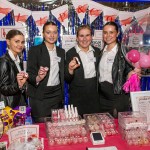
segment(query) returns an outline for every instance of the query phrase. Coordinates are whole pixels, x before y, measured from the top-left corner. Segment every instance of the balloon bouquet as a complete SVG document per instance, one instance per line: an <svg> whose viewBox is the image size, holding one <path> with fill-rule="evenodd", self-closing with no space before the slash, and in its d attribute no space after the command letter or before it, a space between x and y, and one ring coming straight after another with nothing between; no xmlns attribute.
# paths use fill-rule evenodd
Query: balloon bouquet
<svg viewBox="0 0 150 150"><path fill-rule="evenodd" d="M150 90L150 73L149 76L147 72L150 68L150 14L148 14L138 19L131 23L131 25L125 31L122 40L122 50L125 57L128 63L134 67L134 68L141 69L145 72L143 76L142 74L141 80L141 84L140 81L140 80L137 74L136 73L132 75L131 76L124 85L123 88L125 91L126 92L138 91L143 90Z"/></svg>

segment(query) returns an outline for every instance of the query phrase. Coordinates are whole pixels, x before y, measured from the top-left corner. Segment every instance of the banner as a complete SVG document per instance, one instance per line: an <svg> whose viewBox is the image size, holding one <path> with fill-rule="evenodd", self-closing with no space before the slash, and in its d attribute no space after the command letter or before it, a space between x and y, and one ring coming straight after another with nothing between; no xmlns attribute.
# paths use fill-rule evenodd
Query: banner
<svg viewBox="0 0 150 150"><path fill-rule="evenodd" d="M51 10L51 12L63 26L67 29L68 29L68 5L64 5L62 6L61 6L55 9Z"/></svg>
<svg viewBox="0 0 150 150"><path fill-rule="evenodd" d="M20 7L15 5L14 4L14 9L13 7L14 11L15 22L17 25L17 21L18 23L21 22L25 22L31 14L31 11Z"/></svg>
<svg viewBox="0 0 150 150"><path fill-rule="evenodd" d="M11 3L5 0L0 0L0 20L6 16L7 14L13 10L11 6L8 5Z"/></svg>
<svg viewBox="0 0 150 150"><path fill-rule="evenodd" d="M111 21L115 21L115 20L117 17L119 13L119 11L115 9L108 7L103 7L104 19L105 23Z"/></svg>
<svg viewBox="0 0 150 150"><path fill-rule="evenodd" d="M31 15L31 11L24 8L18 6L10 2L3 0L0 1L0 6L3 6L2 9L4 6L4 9L7 5L7 8L11 9L9 10L14 10L15 23L17 24L17 22L20 23L21 22L25 22L30 15ZM2 2L2 5L1 4Z"/></svg>
<svg viewBox="0 0 150 150"><path fill-rule="evenodd" d="M145 32L147 24L148 23L150 22L150 6L149 8L135 12L134 15L138 21L139 22L139 26L140 24L142 28L144 32Z"/></svg>
<svg viewBox="0 0 150 150"><path fill-rule="evenodd" d="M122 28L123 32L124 32L126 28L130 25L133 19L133 12L131 12L119 11L119 16L120 24Z"/></svg>
<svg viewBox="0 0 150 150"><path fill-rule="evenodd" d="M103 5L97 3L92 1L90 1L89 4L89 10L90 24L102 13L102 11Z"/></svg>
<svg viewBox="0 0 150 150"><path fill-rule="evenodd" d="M72 0L72 2L76 12L77 13L80 20L82 22L85 16L85 14L87 10L88 6L88 2L90 2L88 0L84 0L80 1L80 4L78 1L74 0Z"/></svg>
<svg viewBox="0 0 150 150"><path fill-rule="evenodd" d="M32 16L35 22L37 27L38 27L41 34L42 34L42 30L43 26L47 21L49 17L49 11L32 11Z"/></svg>
<svg viewBox="0 0 150 150"><path fill-rule="evenodd" d="M70 33L74 34L76 29L80 24L77 20L77 14L82 22L83 20L86 21L82 23L86 24L90 22L90 24L100 15L102 22L103 23L100 22L100 18L92 27L96 28L96 24L104 24L109 21L116 21L120 22L120 27L121 25L123 32L130 25L135 17L138 21L139 25L142 25L143 31L145 31L148 22L150 11L150 7L146 9L135 12L130 12L120 11L100 4L96 2L94 2L90 0L84 0L80 1L72 0L73 5L75 8L76 13L74 12L74 8L70 7L73 13L71 14L76 14L76 15L69 15L69 19L71 22L69 27L73 30ZM15 5L12 3L8 1L4 0L0 0L0 19L2 19L0 23L0 25L3 25L9 21L7 20L15 20L15 24L18 26L22 26L26 21L31 14L31 11ZM42 27L44 23L48 20L49 16L49 11L32 11L32 15L35 21L36 25L35 26L34 21L29 19L29 22L31 21L32 23L28 23L31 33L36 34L36 27L37 26L39 30L41 33L42 31ZM64 5L52 10L51 11L55 20L55 16L59 22L67 29L69 30L68 28L68 5ZM6 16L6 20L4 17L10 13L12 11L14 11L14 19L12 14L11 18ZM34 36L29 35L30 37L30 41L34 40ZM63 34L64 30L61 30L60 36ZM3 36L5 36L5 31L3 31ZM30 43L28 47L33 46ZM59 29L63 29L61 25ZM10 23L6 24L9 25L13 25ZM75 19L70 19L71 17L73 18L74 17ZM88 9L88 13L86 13L87 11ZM103 13L103 15L99 14ZM60 37L58 38L61 39Z"/></svg>
<svg viewBox="0 0 150 150"><path fill-rule="evenodd" d="M149 14L150 12L150 7L148 8L143 10L137 11L133 14L137 19Z"/></svg>
<svg viewBox="0 0 150 150"><path fill-rule="evenodd" d="M23 33L26 38L28 37L27 33L26 26L21 26L15 25L17 26L0 26L0 57L4 54L6 53L7 44L6 43L6 35L8 32L9 31L13 29L15 29L19 30Z"/></svg>
<svg viewBox="0 0 150 150"><path fill-rule="evenodd" d="M25 37L27 37L27 33L26 26L22 26L24 25L20 26L16 25L17 26L0 26L0 41L5 41L6 39L6 35L8 32L9 31L13 29L15 29L19 30L23 33Z"/></svg>

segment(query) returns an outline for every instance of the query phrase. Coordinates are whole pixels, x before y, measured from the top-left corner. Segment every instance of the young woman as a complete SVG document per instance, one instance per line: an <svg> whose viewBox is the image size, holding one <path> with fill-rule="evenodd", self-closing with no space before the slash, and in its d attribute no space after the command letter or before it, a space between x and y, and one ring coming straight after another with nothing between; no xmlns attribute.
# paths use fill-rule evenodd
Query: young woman
<svg viewBox="0 0 150 150"><path fill-rule="evenodd" d="M29 51L28 56L27 71L29 74L28 94L30 99L31 113L34 121L37 122L42 122L44 121L44 117L50 116L51 114L51 110L54 109L58 109L62 107L64 86L64 70L65 52L64 50L54 45L57 40L58 36L58 32L56 24L52 22L46 22L43 27L43 36L44 40L42 44L37 46L33 46Z"/></svg>
<svg viewBox="0 0 150 150"><path fill-rule="evenodd" d="M22 71L23 69L23 62L19 55L22 51L24 49L25 39L23 33L18 30L11 30L7 33L6 38L7 46L7 50L6 54L1 57L0 60L0 101L3 101L5 105L5 106L9 106L12 108L22 105L26 105L25 98L26 98L25 93L25 89L24 91L23 87L28 77L28 74Z"/></svg>
<svg viewBox="0 0 150 150"><path fill-rule="evenodd" d="M98 84L98 75L97 77L98 70L99 58L100 50L97 48L91 46L92 37L92 33L91 28L87 25L83 25L78 28L76 37L77 43L77 45L69 50L66 54L66 65L67 63L65 74L65 78L66 80L69 84L69 103L74 105L78 109L78 113L82 116L83 114L87 114L99 112L99 99L97 86Z"/></svg>
<svg viewBox="0 0 150 150"><path fill-rule="evenodd" d="M99 74L100 72L99 79L99 84L100 104L101 112L108 112L114 116L115 117L117 117L118 113L118 112L127 111L129 110L129 94L125 94L125 93L122 89L123 84L124 84L128 77L130 77L136 70L131 71L133 68L126 62L124 57L122 53L121 46L117 39L119 32L117 24L114 22L108 22L104 25L103 30L103 35L104 47L102 51L101 52L101 57L99 67Z"/></svg>

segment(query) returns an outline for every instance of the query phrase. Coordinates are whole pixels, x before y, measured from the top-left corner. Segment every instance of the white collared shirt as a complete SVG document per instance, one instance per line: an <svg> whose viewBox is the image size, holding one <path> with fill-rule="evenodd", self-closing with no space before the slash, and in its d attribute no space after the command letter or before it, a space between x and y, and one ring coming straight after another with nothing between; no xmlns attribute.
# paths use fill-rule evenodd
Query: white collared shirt
<svg viewBox="0 0 150 150"><path fill-rule="evenodd" d="M96 58L94 56L94 49L90 46L88 51L86 52L80 49L78 45L74 48L76 48L76 51L79 55L81 59L83 66L84 72L84 76L87 80L87 78L92 78L96 76L95 64L94 64L96 60Z"/></svg>
<svg viewBox="0 0 150 150"><path fill-rule="evenodd" d="M107 49L107 45L105 48L103 52L103 53L100 63L99 67L100 75L99 82L109 81L107 82L112 83L113 83L112 80L112 68L116 54L118 50L117 45L118 44L116 44L113 49L109 51Z"/></svg>
<svg viewBox="0 0 150 150"><path fill-rule="evenodd" d="M19 72L21 71L21 68L19 64L20 64L20 60L18 54L16 58L15 57L13 53L10 49L6 49L8 50L8 54L9 54L11 58L14 62Z"/></svg>
<svg viewBox="0 0 150 150"><path fill-rule="evenodd" d="M54 86L60 84L59 73L59 67L58 62L60 62L60 59L57 55L56 51L56 47L54 47L53 50L49 50L47 47L49 53L50 59L50 71L49 78L47 84L47 86Z"/></svg>

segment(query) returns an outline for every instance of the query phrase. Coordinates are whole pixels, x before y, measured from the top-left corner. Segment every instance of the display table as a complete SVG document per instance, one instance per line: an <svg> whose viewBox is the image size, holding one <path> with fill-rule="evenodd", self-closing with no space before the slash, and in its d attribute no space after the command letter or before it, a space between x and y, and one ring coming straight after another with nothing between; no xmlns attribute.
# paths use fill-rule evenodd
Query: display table
<svg viewBox="0 0 150 150"><path fill-rule="evenodd" d="M44 139L44 146L45 146L44 150L86 150L86 147L102 147L111 146L115 146L119 149L117 150L150 150L150 146L128 146L125 140L123 140L120 134L119 134L112 136L107 136L105 139L105 144L97 146L93 146L90 140L88 143L82 144L84 143L80 144L73 144L65 146L49 146L48 143L48 139L46 137L46 132L45 125L44 123L40 123L39 125L38 123L40 130L40 137L43 137ZM4 134L1 140L0 138L0 142L4 141L8 141L8 137L5 133L5 136ZM118 125L117 120L116 121L116 125Z"/></svg>

